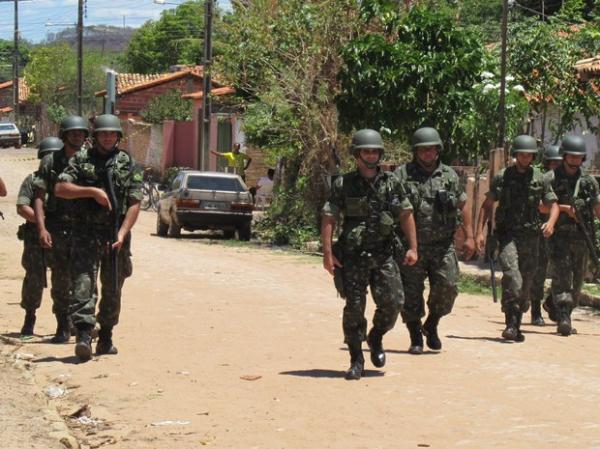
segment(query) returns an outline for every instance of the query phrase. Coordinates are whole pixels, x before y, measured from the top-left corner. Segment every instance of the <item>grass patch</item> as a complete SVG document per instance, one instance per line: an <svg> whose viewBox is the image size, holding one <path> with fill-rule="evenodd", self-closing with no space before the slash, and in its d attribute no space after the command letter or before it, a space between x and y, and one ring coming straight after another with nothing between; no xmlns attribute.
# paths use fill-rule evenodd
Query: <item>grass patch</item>
<svg viewBox="0 0 600 449"><path fill-rule="evenodd" d="M600 296L600 285L596 284L584 284L582 288L582 290L591 295L596 296Z"/></svg>
<svg viewBox="0 0 600 449"><path fill-rule="evenodd" d="M478 278L474 276L465 274L461 274L459 278L458 285L459 293L463 293L477 295L492 295L492 289L485 282ZM498 287L498 293L500 296L500 290Z"/></svg>

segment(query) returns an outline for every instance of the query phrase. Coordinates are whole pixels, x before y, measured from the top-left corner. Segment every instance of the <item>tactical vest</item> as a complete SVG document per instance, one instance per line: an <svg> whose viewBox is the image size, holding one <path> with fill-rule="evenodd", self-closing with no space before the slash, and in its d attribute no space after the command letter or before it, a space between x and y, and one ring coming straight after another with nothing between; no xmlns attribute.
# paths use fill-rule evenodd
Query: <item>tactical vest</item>
<svg viewBox="0 0 600 449"><path fill-rule="evenodd" d="M385 172L378 174L376 180L371 184L362 178L358 172L353 172L343 176L341 181L345 207L343 211L344 219L340 240L346 249L356 252L387 249L392 250L391 246L394 236L394 226L398 220L401 209L399 199L395 191L395 182L391 173Z"/></svg>
<svg viewBox="0 0 600 449"><path fill-rule="evenodd" d="M60 151L51 153L47 156L48 160L44 159L44 163L48 164L45 182L48 189L46 193L47 197L45 207L45 212L47 225L50 226L58 224L65 225L70 223L72 219L73 209L73 201L61 198L57 198L54 193L54 189L56 185L58 177L66 167L68 163L64 149Z"/></svg>
<svg viewBox="0 0 600 449"><path fill-rule="evenodd" d="M410 164L405 164L400 167L400 180L406 188L413 207L417 233L417 240L419 244L447 243L452 241L455 232L460 223L460 214L458 210L458 204L460 192L458 177L453 175L449 172L450 168L442 164L438 168L427 180L419 180L413 172L418 169L413 166L410 175L407 166Z"/></svg>
<svg viewBox="0 0 600 449"><path fill-rule="evenodd" d="M553 189L558 199L558 204L573 204L574 200L585 221L588 228L589 229L594 217L592 201L595 197L596 193L590 176L581 174L580 176L568 177L562 170L558 172L552 172L550 178ZM556 232L565 232L574 231L579 234L576 222L565 213L561 213L555 227ZM577 197L573 199L571 195L574 195L578 179L579 183Z"/></svg>
<svg viewBox="0 0 600 449"><path fill-rule="evenodd" d="M543 174L539 169L533 168L526 174L520 175L514 165L501 171L502 182L498 189L499 206L496 211L496 229L499 234L506 234L524 232L539 232L542 221L539 212L539 205L543 198L544 192Z"/></svg>

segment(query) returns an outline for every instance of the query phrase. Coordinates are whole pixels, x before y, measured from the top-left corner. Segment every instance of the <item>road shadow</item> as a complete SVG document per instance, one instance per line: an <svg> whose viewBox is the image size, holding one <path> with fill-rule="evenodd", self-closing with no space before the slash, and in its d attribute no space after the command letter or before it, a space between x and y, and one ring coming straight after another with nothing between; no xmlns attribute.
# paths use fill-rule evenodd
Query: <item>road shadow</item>
<svg viewBox="0 0 600 449"><path fill-rule="evenodd" d="M80 361L76 355L70 355L72 356L60 357L48 356L41 358L32 360L33 363L40 363L57 362L61 362L65 364L70 364L75 365L85 363Z"/></svg>
<svg viewBox="0 0 600 449"><path fill-rule="evenodd" d="M451 335L447 335L447 338L453 339L466 340L474 340L491 342L496 343L501 343L505 344L510 343L510 344L514 343L513 341L505 340L504 338L498 337L471 337L463 336Z"/></svg>
<svg viewBox="0 0 600 449"><path fill-rule="evenodd" d="M281 375L286 375L302 377L323 378L344 378L345 374L345 371L332 370L328 369L309 369L307 370L297 370L285 371L278 373ZM366 369L363 373L362 377L381 377L385 375L385 373L381 371L375 370L370 370Z"/></svg>
<svg viewBox="0 0 600 449"><path fill-rule="evenodd" d="M385 350L386 353L397 354L407 355L412 356L420 356L433 355L437 355L441 354L441 349L440 351L436 351L430 350L424 348L424 351L420 354L411 354L408 350L404 350L386 349Z"/></svg>

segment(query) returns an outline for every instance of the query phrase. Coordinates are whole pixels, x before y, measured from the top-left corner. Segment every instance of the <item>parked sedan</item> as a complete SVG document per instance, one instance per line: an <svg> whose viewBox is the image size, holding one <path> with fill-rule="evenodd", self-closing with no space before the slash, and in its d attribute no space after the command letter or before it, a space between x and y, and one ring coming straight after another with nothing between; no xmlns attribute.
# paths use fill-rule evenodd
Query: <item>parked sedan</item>
<svg viewBox="0 0 600 449"><path fill-rule="evenodd" d="M182 228L188 231L201 230L223 230L226 237L232 238L237 230L239 240L249 240L251 236L251 226L253 206L253 199L247 187L239 175L216 172L206 172L186 170L179 173L168 188L161 196L158 206L156 231L159 236L179 237Z"/></svg>
<svg viewBox="0 0 600 449"><path fill-rule="evenodd" d="M4 122L6 123L0 123L0 147L15 147L19 148L21 145L21 137L20 132L16 125L13 123Z"/></svg>

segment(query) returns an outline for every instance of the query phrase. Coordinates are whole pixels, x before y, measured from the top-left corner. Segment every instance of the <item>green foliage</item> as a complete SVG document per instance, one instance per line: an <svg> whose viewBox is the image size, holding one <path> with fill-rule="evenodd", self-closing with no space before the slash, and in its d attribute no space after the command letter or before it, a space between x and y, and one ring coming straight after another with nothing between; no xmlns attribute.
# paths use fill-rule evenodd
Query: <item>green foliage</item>
<svg viewBox="0 0 600 449"><path fill-rule="evenodd" d="M62 105L68 112L75 112L77 103L77 61L76 52L65 43L42 45L32 48L30 61L24 71L25 79L31 90L30 99L35 103L42 103L50 105ZM86 112L93 111L95 106L94 92L104 89L105 84L105 73L103 68L107 65L109 56L98 51L85 51L83 62L83 105Z"/></svg>
<svg viewBox="0 0 600 449"><path fill-rule="evenodd" d="M204 26L204 0L188 0L176 8L165 10L158 21L148 21L134 33L124 56L124 61L128 70L138 73L157 73L166 71L170 66L178 64L200 64L203 56ZM220 12L216 8L213 20L213 56L221 54L222 40L222 25Z"/></svg>
<svg viewBox="0 0 600 449"><path fill-rule="evenodd" d="M69 115L66 109L62 105L52 104L48 106L46 113L51 120L51 121L59 125L61 121Z"/></svg>
<svg viewBox="0 0 600 449"><path fill-rule="evenodd" d="M344 66L340 75L342 90L338 99L341 125L347 130L364 127L389 128L398 139L407 140L417 127L426 125L436 127L449 147L447 155L450 159L460 156L467 159L483 137L478 136L474 139L460 127L466 121L465 115L473 112L473 86L480 81L480 75L486 66L485 51L481 39L475 32L458 26L452 10L440 6L435 8L427 1L414 6L406 14L386 15L380 19L384 26L379 32L366 33L358 37L343 49ZM390 2L375 0L363 3L369 5Z"/></svg>
<svg viewBox="0 0 600 449"><path fill-rule="evenodd" d="M173 166L168 168L164 171L163 176L161 181L161 185L165 186L168 188L171 184L173 180L179 173L180 172L184 170L190 170L193 168L187 167Z"/></svg>
<svg viewBox="0 0 600 449"><path fill-rule="evenodd" d="M477 295L492 295L491 288L486 281L485 282L473 275L461 274L459 278L458 288L461 293Z"/></svg>
<svg viewBox="0 0 600 449"><path fill-rule="evenodd" d="M166 120L175 120L182 121L191 120L193 109L191 101L181 98L182 92L176 89L171 90L151 99L146 108L141 113L142 118L148 123L159 124Z"/></svg>
<svg viewBox="0 0 600 449"><path fill-rule="evenodd" d="M14 40L6 40L0 39L0 82L7 80L11 80L13 77L13 67L14 45ZM31 45L26 41L20 39L19 46L19 66L20 68L19 73L21 76L21 68L27 64L30 58Z"/></svg>

